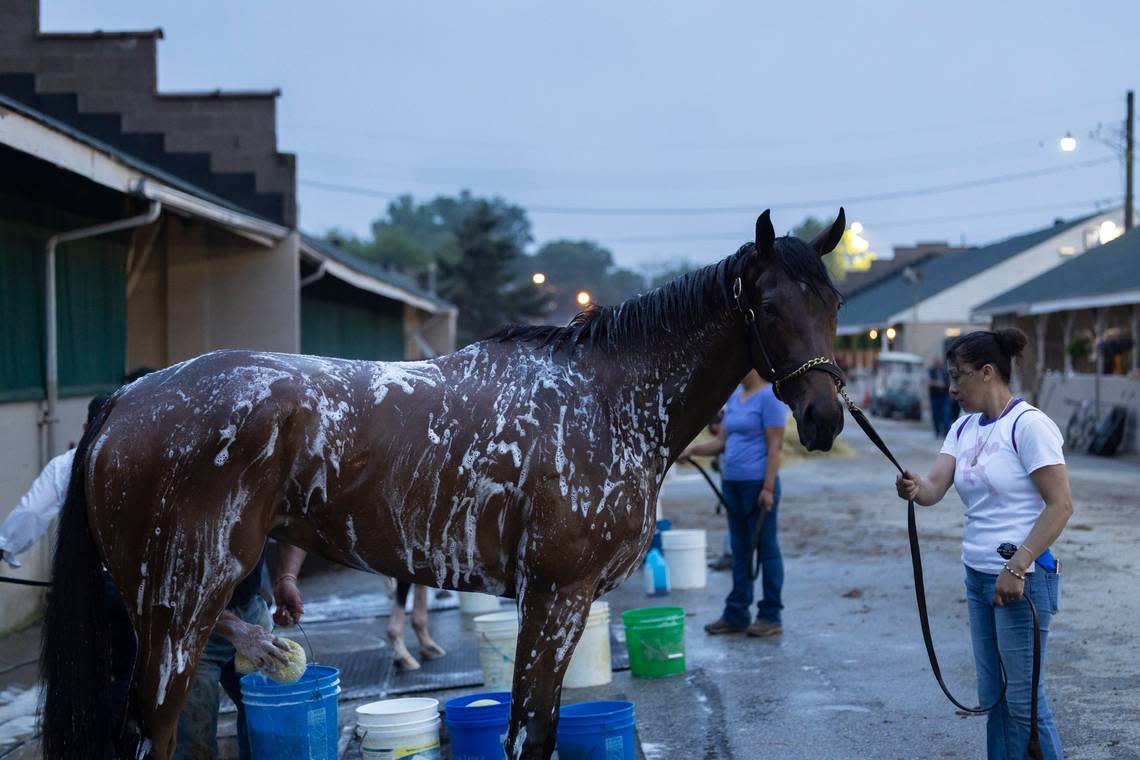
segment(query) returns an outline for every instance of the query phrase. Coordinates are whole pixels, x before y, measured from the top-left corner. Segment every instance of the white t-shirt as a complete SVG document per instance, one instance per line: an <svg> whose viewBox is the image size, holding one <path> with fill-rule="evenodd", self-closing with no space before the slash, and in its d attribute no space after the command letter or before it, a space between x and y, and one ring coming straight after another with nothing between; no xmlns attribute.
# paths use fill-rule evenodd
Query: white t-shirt
<svg viewBox="0 0 1140 760"><path fill-rule="evenodd" d="M962 560L967 566L980 572L999 574L1006 561L996 551L1001 543L1010 543L1020 547L1034 525L1044 507L1044 501L1029 476L1040 467L1064 463L1062 434L1051 419L1037 408L1020 399L1015 399L1009 409L997 420L985 420L981 414L972 414L958 419L952 426L940 452L956 458L954 484L966 508Z"/></svg>
<svg viewBox="0 0 1140 760"><path fill-rule="evenodd" d="M0 547L5 553L5 559L12 568L21 566L14 556L24 552L46 532L52 521L58 514L66 498L75 453L75 449L70 449L51 460L37 477L28 491L0 526Z"/></svg>

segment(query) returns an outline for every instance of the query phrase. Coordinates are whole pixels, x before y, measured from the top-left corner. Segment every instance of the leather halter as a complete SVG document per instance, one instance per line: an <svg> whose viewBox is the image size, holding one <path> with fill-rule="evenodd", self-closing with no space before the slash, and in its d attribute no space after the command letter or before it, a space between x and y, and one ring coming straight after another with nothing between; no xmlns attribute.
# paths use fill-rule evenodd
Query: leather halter
<svg viewBox="0 0 1140 760"><path fill-rule="evenodd" d="M783 401L780 394L780 386L803 375L812 370L819 370L831 375L836 384L837 390L841 390L845 384L844 374L831 357L819 356L810 359L796 366L794 361L786 363L779 372L766 349L757 324L754 310L748 305L743 293L742 279L738 274L733 281L733 296L737 309L744 317L745 325L750 337L749 350L752 366L756 368L773 387L773 391L777 398ZM763 362L762 366L756 362L757 355Z"/></svg>

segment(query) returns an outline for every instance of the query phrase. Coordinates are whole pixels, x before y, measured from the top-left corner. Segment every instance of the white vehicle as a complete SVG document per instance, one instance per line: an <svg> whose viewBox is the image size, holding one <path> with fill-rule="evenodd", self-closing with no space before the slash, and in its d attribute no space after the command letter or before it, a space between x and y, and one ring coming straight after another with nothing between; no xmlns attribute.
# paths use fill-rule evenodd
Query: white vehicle
<svg viewBox="0 0 1140 760"><path fill-rule="evenodd" d="M926 360L920 355L902 352L885 351L878 354L875 361L872 388L871 411L873 415L886 417L901 416L908 419L921 419L921 399L926 387Z"/></svg>

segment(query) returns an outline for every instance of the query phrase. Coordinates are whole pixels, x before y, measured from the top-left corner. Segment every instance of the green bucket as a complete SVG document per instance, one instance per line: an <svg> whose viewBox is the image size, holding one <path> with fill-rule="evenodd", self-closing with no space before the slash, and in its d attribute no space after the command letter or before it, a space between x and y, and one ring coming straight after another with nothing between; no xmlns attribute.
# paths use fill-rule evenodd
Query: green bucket
<svg viewBox="0 0 1140 760"><path fill-rule="evenodd" d="M685 669L684 648L684 609L679 607L651 607L628 610L622 614L631 671L635 677L657 677L683 673Z"/></svg>

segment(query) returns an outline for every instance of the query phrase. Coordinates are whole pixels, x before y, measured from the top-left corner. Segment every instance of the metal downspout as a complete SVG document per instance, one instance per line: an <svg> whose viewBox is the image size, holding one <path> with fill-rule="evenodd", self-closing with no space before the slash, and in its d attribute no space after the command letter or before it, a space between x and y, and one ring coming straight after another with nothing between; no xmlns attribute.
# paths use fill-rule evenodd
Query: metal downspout
<svg viewBox="0 0 1140 760"><path fill-rule="evenodd" d="M51 236L46 243L45 277L46 340L45 345L45 385L46 403L40 423L44 431L40 466L44 466L55 454L55 426L58 422L57 414L58 400L58 346L56 290L56 248L61 244L153 223L161 213L162 205L159 201L152 201L146 213L115 221L78 229Z"/></svg>

